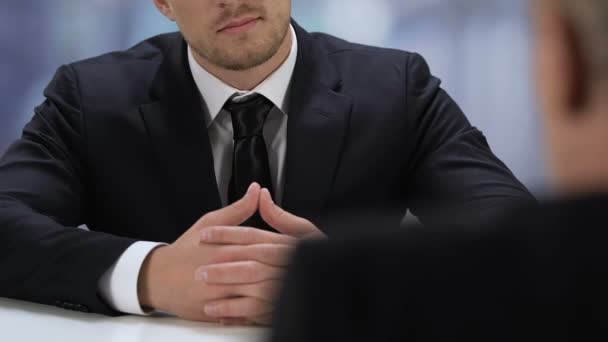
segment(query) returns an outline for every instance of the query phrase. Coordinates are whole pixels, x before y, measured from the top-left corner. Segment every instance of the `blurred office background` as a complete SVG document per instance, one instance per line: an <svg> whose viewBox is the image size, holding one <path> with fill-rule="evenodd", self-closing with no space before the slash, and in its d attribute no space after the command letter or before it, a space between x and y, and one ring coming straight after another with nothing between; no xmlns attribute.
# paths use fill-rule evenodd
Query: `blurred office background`
<svg viewBox="0 0 608 342"><path fill-rule="evenodd" d="M530 61L531 38L527 15L527 0L293 0L294 18L309 31L323 31L357 42L420 52L427 60L434 74L443 80L443 85L462 107L473 124L484 131L495 153L505 161L519 178L538 195L547 189L543 163L542 132L539 128ZM158 14L151 0L1 0L0 5L0 95L0 154L18 136L23 125L31 118L33 108L42 101L42 90L60 65L113 50L124 49L152 35L175 30L175 26Z"/></svg>

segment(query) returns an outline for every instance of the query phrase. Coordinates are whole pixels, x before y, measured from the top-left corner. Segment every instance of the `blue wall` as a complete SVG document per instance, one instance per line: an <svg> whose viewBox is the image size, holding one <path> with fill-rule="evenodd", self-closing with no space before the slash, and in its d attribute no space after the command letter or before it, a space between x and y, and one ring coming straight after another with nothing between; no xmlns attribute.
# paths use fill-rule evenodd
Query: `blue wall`
<svg viewBox="0 0 608 342"><path fill-rule="evenodd" d="M545 182L541 144L531 80L529 48L531 44L525 0L293 0L294 18L308 30L328 32L353 41L419 52L426 57L434 73L444 81L444 86L464 109L472 123L484 131L493 149L529 187L538 192L544 189ZM0 151L4 151L8 144L19 136L20 130L32 115L32 109L42 101L42 91L59 65L109 51L126 48L154 34L175 30L175 26L158 14L151 0L3 0L0 4L0 95Z"/></svg>

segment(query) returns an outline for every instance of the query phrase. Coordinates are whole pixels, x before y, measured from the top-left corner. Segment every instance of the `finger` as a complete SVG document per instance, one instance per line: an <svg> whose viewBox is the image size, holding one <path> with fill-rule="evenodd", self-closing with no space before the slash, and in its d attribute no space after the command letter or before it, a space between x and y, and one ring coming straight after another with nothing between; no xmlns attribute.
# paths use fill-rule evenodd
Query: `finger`
<svg viewBox="0 0 608 342"><path fill-rule="evenodd" d="M244 297L250 297L270 302L275 302L281 288L282 284L281 280L270 280L252 284L238 285L233 288L233 294Z"/></svg>
<svg viewBox="0 0 608 342"><path fill-rule="evenodd" d="M303 218L294 215L282 209L274 203L268 189L262 189L259 202L259 210L262 217L271 227L284 234L298 238L303 238L319 234L322 235L319 229L309 221Z"/></svg>
<svg viewBox="0 0 608 342"><path fill-rule="evenodd" d="M255 214L258 208L260 188L259 184L253 183L249 188L244 197L230 205L226 207L206 214L197 223L201 229L211 226L218 226L222 225L231 226L238 226Z"/></svg>
<svg viewBox="0 0 608 342"><path fill-rule="evenodd" d="M231 318L235 318L258 317L272 313L272 305L268 302L262 301L254 298L246 297L241 297L239 298L225 299L207 303L204 307L205 314L211 317Z"/></svg>
<svg viewBox="0 0 608 342"><path fill-rule="evenodd" d="M268 280L276 280L281 279L284 272L283 268L269 266L255 261L244 261L239 262L202 266L195 272L195 279L199 281L203 281L208 284L217 285L252 284Z"/></svg>
<svg viewBox="0 0 608 342"><path fill-rule="evenodd" d="M289 262L289 258L296 246L292 244L256 244L244 246L236 245L229 245L218 248L216 252L209 260L208 265L244 261L256 261L270 266L281 267L287 266Z"/></svg>
<svg viewBox="0 0 608 342"><path fill-rule="evenodd" d="M200 237L201 242L209 244L251 245L254 244L296 244L298 240L293 237L282 234L279 234L255 228L248 227L214 226L202 229Z"/></svg>

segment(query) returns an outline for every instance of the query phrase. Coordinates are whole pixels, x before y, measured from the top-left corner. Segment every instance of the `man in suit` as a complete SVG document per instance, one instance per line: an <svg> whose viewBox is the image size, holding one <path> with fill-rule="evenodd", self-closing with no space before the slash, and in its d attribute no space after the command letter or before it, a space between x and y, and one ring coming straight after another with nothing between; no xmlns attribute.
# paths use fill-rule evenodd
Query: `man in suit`
<svg viewBox="0 0 608 342"><path fill-rule="evenodd" d="M348 234L348 230L330 231L328 223L343 215L344 223L355 210L392 206L391 221L399 222L408 207L424 222L433 222L435 207L454 213L450 220L467 222L534 199L492 153L483 135L469 123L454 101L442 89L422 58L416 54L352 44L324 34L309 34L290 19L290 0L154 0L155 5L168 18L177 22L181 32L153 37L124 52L118 52L61 67L45 91L46 101L36 110L21 139L14 143L0 162L0 295L73 309L111 315L121 313L145 314L157 310L193 320L268 323L288 255L299 238L321 234ZM90 232L75 228L86 223Z"/></svg>
<svg viewBox="0 0 608 342"><path fill-rule="evenodd" d="M561 198L540 208L522 209L492 224L468 226L414 227L386 235L305 244L295 255L291 271L287 276L283 298L277 312L274 341L328 341L489 340L493 341L604 340L608 337L606 326L608 299L608 232L605 227L608 217L608 47L608 0L535 0L533 10L537 77L550 149L549 158L553 179Z"/></svg>

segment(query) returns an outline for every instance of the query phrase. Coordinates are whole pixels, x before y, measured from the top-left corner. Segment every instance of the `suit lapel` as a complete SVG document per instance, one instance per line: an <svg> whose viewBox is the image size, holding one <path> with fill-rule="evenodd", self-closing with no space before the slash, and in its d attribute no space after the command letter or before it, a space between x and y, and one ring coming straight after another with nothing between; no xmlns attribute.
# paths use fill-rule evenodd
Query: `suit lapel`
<svg viewBox="0 0 608 342"><path fill-rule="evenodd" d="M330 63L327 54L313 41L312 37L294 22L292 22L298 38L299 52L291 86L287 140L287 148L283 205L287 210L316 222L320 219L333 182L347 130L347 126L352 108L352 100L339 92L342 84L335 69Z"/></svg>
<svg viewBox="0 0 608 342"><path fill-rule="evenodd" d="M220 208L221 204L216 181L212 154L206 126L204 122L201 97L195 86L188 66L185 41L177 38L173 45L165 53L165 59L162 61L150 92L153 102L141 106L140 110L157 156L161 172L166 178L167 192L170 196L165 203L172 207L176 218L176 228L180 234L207 212Z"/></svg>

